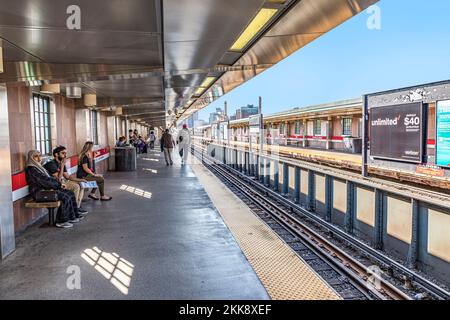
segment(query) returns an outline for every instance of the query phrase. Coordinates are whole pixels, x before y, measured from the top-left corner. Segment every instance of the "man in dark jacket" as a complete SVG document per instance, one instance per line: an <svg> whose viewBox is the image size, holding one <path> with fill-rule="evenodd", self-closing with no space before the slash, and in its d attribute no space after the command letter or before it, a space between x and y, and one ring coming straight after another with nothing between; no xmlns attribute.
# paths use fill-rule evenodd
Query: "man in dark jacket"
<svg viewBox="0 0 450 320"><path fill-rule="evenodd" d="M175 141L174 141L172 136L169 132L169 128L168 130L167 128L162 136L161 141L164 149L164 153L166 164L167 165L173 165L172 155L173 149L175 145Z"/></svg>

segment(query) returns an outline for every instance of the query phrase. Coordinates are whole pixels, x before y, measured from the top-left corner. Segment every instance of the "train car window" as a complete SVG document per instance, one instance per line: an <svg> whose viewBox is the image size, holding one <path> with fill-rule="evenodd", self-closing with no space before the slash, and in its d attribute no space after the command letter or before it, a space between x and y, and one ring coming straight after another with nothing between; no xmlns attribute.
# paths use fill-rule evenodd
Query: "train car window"
<svg viewBox="0 0 450 320"><path fill-rule="evenodd" d="M50 100L48 97L37 94L33 94L33 120L34 134L35 148L40 151L41 155L51 155L51 134L50 111Z"/></svg>

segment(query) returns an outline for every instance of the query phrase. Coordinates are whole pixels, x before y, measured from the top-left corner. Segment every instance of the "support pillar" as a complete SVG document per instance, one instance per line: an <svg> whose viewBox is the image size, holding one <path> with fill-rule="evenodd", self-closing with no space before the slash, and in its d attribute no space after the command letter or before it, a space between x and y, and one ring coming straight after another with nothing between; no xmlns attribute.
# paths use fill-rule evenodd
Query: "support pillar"
<svg viewBox="0 0 450 320"><path fill-rule="evenodd" d="M332 149L332 129L333 131L332 124L332 118L330 117L327 118L326 127L326 149L328 150Z"/></svg>
<svg viewBox="0 0 450 320"><path fill-rule="evenodd" d="M259 164L260 160L260 156L258 155L257 155L255 157L255 162L254 166L255 170L255 179L258 180L259 180L260 172L260 168L259 170L260 166Z"/></svg>
<svg viewBox="0 0 450 320"><path fill-rule="evenodd" d="M0 220L0 258L4 258L15 250L15 237L14 220L12 196L11 168L10 147L10 138L9 127L8 110L7 91L5 85L0 85L0 152L2 155L0 158Z"/></svg>
<svg viewBox="0 0 450 320"><path fill-rule="evenodd" d="M243 171L245 175L248 175L249 173L249 163L248 158L249 154L245 151L244 150L243 155L244 160L243 158L244 165L243 163Z"/></svg>
<svg viewBox="0 0 450 320"><path fill-rule="evenodd" d="M419 239L419 211L420 205L418 200L412 198L411 202L412 214L412 223L411 242L408 253L407 262L408 267L413 269L417 267L418 251L419 247L418 243Z"/></svg>
<svg viewBox="0 0 450 320"><path fill-rule="evenodd" d="M369 132L369 114L368 97L364 95L363 100L363 108L362 123L363 127L362 142L362 175L365 177L369 176L368 175L368 153L369 135L368 130Z"/></svg>
<svg viewBox="0 0 450 320"><path fill-rule="evenodd" d="M255 175L255 155L253 153L249 153L250 172L250 175L254 177Z"/></svg>
<svg viewBox="0 0 450 320"><path fill-rule="evenodd" d="M300 186L301 180L300 182L301 176L301 171L299 167L295 167L295 171L294 188L294 202L297 204L301 203L300 202Z"/></svg>
<svg viewBox="0 0 450 320"><path fill-rule="evenodd" d="M305 148L307 147L307 121L303 120L302 121L303 134L302 143L302 147Z"/></svg>
<svg viewBox="0 0 450 320"><path fill-rule="evenodd" d="M243 170L243 164L244 158L243 160L244 156L243 158L244 153L242 152L238 152L238 156L239 162L238 160L239 166L238 165L239 169L239 173L240 171L242 174Z"/></svg>
<svg viewBox="0 0 450 320"><path fill-rule="evenodd" d="M265 161L265 185L266 187L270 187L270 169L271 163L270 159L266 158Z"/></svg>
<svg viewBox="0 0 450 320"><path fill-rule="evenodd" d="M333 205L333 180L332 176L326 174L325 179L325 217L324 217L327 222L330 222L331 220Z"/></svg>
<svg viewBox="0 0 450 320"><path fill-rule="evenodd" d="M265 160L261 155L259 158L259 175L260 181L263 185L264 184L265 178Z"/></svg>
<svg viewBox="0 0 450 320"><path fill-rule="evenodd" d="M285 143L283 143L287 146L288 145L289 133L290 133L289 122L287 121L285 121L285 133L284 131L285 137Z"/></svg>
<svg viewBox="0 0 450 320"><path fill-rule="evenodd" d="M374 248L377 249L382 250L383 248L383 218L384 206L383 193L381 190L377 189L375 191L375 215L374 238Z"/></svg>
<svg viewBox="0 0 450 320"><path fill-rule="evenodd" d="M347 181L347 211L345 215L344 222L345 231L350 234L353 234L354 223L355 207L355 190L354 183L350 181Z"/></svg>
<svg viewBox="0 0 450 320"><path fill-rule="evenodd" d="M308 170L308 187L307 206L307 210L315 212L315 176L313 171L312 170Z"/></svg>
<svg viewBox="0 0 450 320"><path fill-rule="evenodd" d="M274 191L278 192L279 188L279 165L278 161L275 161L274 164L274 182L273 187Z"/></svg>
<svg viewBox="0 0 450 320"><path fill-rule="evenodd" d="M283 164L283 177L282 194L284 196L288 196L289 194L289 168L288 164L284 163Z"/></svg>

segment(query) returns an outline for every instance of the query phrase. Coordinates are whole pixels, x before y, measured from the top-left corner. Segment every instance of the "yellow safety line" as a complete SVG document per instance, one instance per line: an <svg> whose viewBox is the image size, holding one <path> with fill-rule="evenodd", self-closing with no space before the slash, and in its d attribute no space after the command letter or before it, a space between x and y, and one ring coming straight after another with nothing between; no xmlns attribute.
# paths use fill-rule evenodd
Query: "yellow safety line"
<svg viewBox="0 0 450 320"><path fill-rule="evenodd" d="M226 223L240 247L272 299L277 300L337 300L342 299L333 289L280 238L235 195L202 165L193 165L192 168Z"/></svg>

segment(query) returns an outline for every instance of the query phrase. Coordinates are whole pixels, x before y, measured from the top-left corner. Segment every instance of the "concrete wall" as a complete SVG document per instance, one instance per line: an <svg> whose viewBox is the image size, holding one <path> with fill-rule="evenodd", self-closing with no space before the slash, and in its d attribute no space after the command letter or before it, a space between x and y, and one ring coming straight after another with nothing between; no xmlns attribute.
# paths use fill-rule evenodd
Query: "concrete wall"
<svg viewBox="0 0 450 320"><path fill-rule="evenodd" d="M31 91L29 87L7 87L8 105L9 125L10 137L11 159L12 174L25 170L26 153L33 148L32 133L30 107L30 101Z"/></svg>

